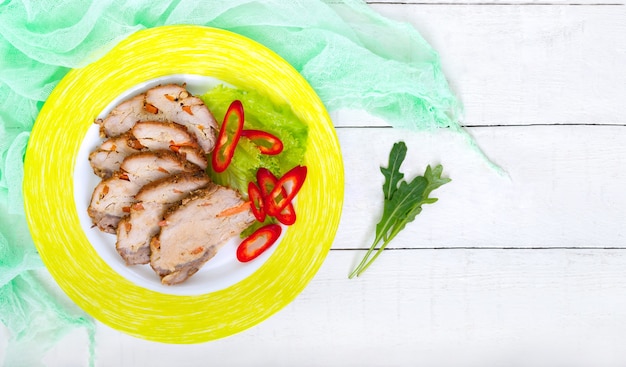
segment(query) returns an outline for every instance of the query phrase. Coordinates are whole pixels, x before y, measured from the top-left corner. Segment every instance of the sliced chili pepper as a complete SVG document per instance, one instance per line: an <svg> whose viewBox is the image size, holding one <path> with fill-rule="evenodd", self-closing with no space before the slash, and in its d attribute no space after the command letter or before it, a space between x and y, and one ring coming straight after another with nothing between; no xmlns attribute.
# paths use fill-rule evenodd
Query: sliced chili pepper
<svg viewBox="0 0 626 367"><path fill-rule="evenodd" d="M278 181L276 185L265 199L264 205L267 213L274 216L281 212L293 199L301 188L305 180L307 172L306 166L296 166L282 176Z"/></svg>
<svg viewBox="0 0 626 367"><path fill-rule="evenodd" d="M296 219L296 213L292 203L290 202L284 209L274 216L279 222L285 225L289 226L295 223Z"/></svg>
<svg viewBox="0 0 626 367"><path fill-rule="evenodd" d="M241 262L247 262L254 259L273 245L280 236L282 229L280 225L276 224L270 224L260 228L244 240L242 241L237 250L237 259Z"/></svg>
<svg viewBox="0 0 626 367"><path fill-rule="evenodd" d="M244 112L242 103L238 100L234 100L230 105L226 113L217 138L217 143L212 154L212 166L215 172L223 172L228 166L232 160L235 150L243 129L244 119ZM234 125L234 129L229 129L229 125ZM235 130L231 135L228 130Z"/></svg>
<svg viewBox="0 0 626 367"><path fill-rule="evenodd" d="M281 140L277 137L267 132L259 130L243 130L241 135L251 140L259 149L263 154L270 155L276 155L281 153L283 149L283 144Z"/></svg>
<svg viewBox="0 0 626 367"><path fill-rule="evenodd" d="M278 180L267 168L261 167L257 172L257 181L259 185L264 203L264 210L267 215L275 216L280 212L271 209L275 209L275 207L269 208L266 204L267 199L268 199L270 194L277 185Z"/></svg>
<svg viewBox="0 0 626 367"><path fill-rule="evenodd" d="M278 180L267 168L261 167L257 172L257 182L261 191L262 197L267 197L275 187Z"/></svg>
<svg viewBox="0 0 626 367"><path fill-rule="evenodd" d="M295 210L290 199L283 209L279 209L276 205L272 205L271 201L269 201L270 195L277 186L279 181L267 168L260 168L257 172L257 179L263 200L263 209L266 215L274 216L279 222L286 225L290 225L294 223L296 218ZM281 193L277 199L287 198L288 194L286 189L282 186ZM306 171L305 169L304 175L306 175ZM303 173L300 168L300 173Z"/></svg>
<svg viewBox="0 0 626 367"><path fill-rule="evenodd" d="M265 220L266 214L263 207L263 197L261 191L258 186L254 182L250 182L248 186L248 196L251 203L251 210L256 219L260 222L262 222Z"/></svg>

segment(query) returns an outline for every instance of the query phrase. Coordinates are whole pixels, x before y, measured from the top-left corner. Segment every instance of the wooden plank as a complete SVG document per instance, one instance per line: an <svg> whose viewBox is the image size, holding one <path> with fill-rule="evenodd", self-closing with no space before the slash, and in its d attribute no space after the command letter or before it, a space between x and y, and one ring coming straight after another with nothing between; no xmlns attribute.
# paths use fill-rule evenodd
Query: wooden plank
<svg viewBox="0 0 626 367"><path fill-rule="evenodd" d="M626 124L626 118L621 106L626 98L626 36L626 6L538 6L414 5L374 4L373 9L389 18L413 24L440 54L444 71L452 87L460 97L465 107L464 125L591 124ZM388 121L372 118L361 112L345 111L332 114L338 126L388 125Z"/></svg>
<svg viewBox="0 0 626 367"><path fill-rule="evenodd" d="M444 173L454 181L433 192L441 200L433 205L427 206L414 222L408 225L390 246L404 248L474 247L518 248L547 247L626 247L626 226L624 222L626 168L626 127L612 126L529 126L525 127L469 128L470 132L487 154L507 171L510 177L501 177L477 155L460 136L443 130L433 133L413 133L391 128L337 129L345 165L345 200L340 227L333 248L367 248L374 235L374 228L381 214L383 177L379 170L380 165L386 166L389 152L394 142L402 140L408 144L408 156L402 169L408 179L423 173L427 164L444 164Z"/></svg>
<svg viewBox="0 0 626 367"><path fill-rule="evenodd" d="M99 325L97 335L97 366L126 366L149 365L153 367L177 365L188 366L211 363L223 366L434 366L572 366L617 366L626 361L626 278L626 250L401 250L385 252L363 278L348 280L346 275L351 263L359 251L332 251L316 277L296 300L271 318L251 329L225 339L198 345L165 345L133 338ZM77 343L51 352L49 360L66 360L67 349L82 354L85 339L73 334Z"/></svg>

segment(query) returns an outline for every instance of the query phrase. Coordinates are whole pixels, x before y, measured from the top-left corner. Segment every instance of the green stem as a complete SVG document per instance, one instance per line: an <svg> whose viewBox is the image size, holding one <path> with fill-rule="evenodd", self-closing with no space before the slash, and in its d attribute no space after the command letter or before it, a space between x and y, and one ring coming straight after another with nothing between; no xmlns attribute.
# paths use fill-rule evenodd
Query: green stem
<svg viewBox="0 0 626 367"><path fill-rule="evenodd" d="M376 259L383 251L389 243L391 241L388 241L383 243L383 244L369 261L364 265L360 268L356 274L357 277L361 275Z"/></svg>
<svg viewBox="0 0 626 367"><path fill-rule="evenodd" d="M366 261L365 260L360 264L359 265L359 269L357 273L355 268L356 275L357 277L361 275L376 259L378 257L391 241L401 230L399 226L395 226L394 230L388 235L383 244L372 258L364 265L362 264Z"/></svg>
<svg viewBox="0 0 626 367"><path fill-rule="evenodd" d="M364 256L362 260L349 275L349 279L351 279L356 275L358 274L360 269L367 261L372 252L375 248L377 244L381 241L382 237L378 234L373 243Z"/></svg>

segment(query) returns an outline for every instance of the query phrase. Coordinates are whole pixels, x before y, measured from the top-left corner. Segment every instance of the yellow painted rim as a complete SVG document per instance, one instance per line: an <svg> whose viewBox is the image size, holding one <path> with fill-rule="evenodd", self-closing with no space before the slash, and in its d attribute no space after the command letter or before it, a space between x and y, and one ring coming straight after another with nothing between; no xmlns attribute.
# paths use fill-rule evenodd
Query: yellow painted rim
<svg viewBox="0 0 626 367"><path fill-rule="evenodd" d="M199 343L228 336L258 324L288 304L303 290L322 264L332 244L340 219L344 188L343 165L337 137L328 114L316 93L293 67L269 49L249 39L227 31L199 26L165 26L137 32L119 44L101 59L83 68L70 71L51 94L37 118L26 153L24 188L25 210L34 241L46 267L69 297L94 318L118 330L141 338L168 343ZM76 157L82 141L97 115L121 93L144 81L174 74L195 74L214 77L236 86L259 90L276 102L289 104L297 115L309 126L309 139L305 162L308 168L308 179L299 194L297 203L298 221L288 229L280 245L264 265L249 277L226 289L198 296L179 296L159 293L136 285L120 275L101 259L88 240L80 224L73 195L73 176Z"/></svg>

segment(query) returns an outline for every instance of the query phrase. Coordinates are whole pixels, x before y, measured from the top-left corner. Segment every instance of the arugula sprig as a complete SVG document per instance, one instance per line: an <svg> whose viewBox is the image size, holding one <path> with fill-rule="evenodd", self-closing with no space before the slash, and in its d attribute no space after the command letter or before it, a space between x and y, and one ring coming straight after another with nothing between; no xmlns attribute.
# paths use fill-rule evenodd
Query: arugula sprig
<svg viewBox="0 0 626 367"><path fill-rule="evenodd" d="M362 274L382 252L395 236L422 211L422 205L435 203L438 199L429 197L432 191L451 181L449 178L442 178L443 167L439 164L433 169L428 165L423 176L418 176L408 183L404 179L404 174L400 171L400 167L406 156L407 150L406 144L401 141L394 144L390 153L388 167L381 167L381 171L385 178L383 186L384 204L382 217L376 228L376 236L371 246L361 261L348 277L352 278ZM383 244L377 249L376 253L372 254L381 240Z"/></svg>

